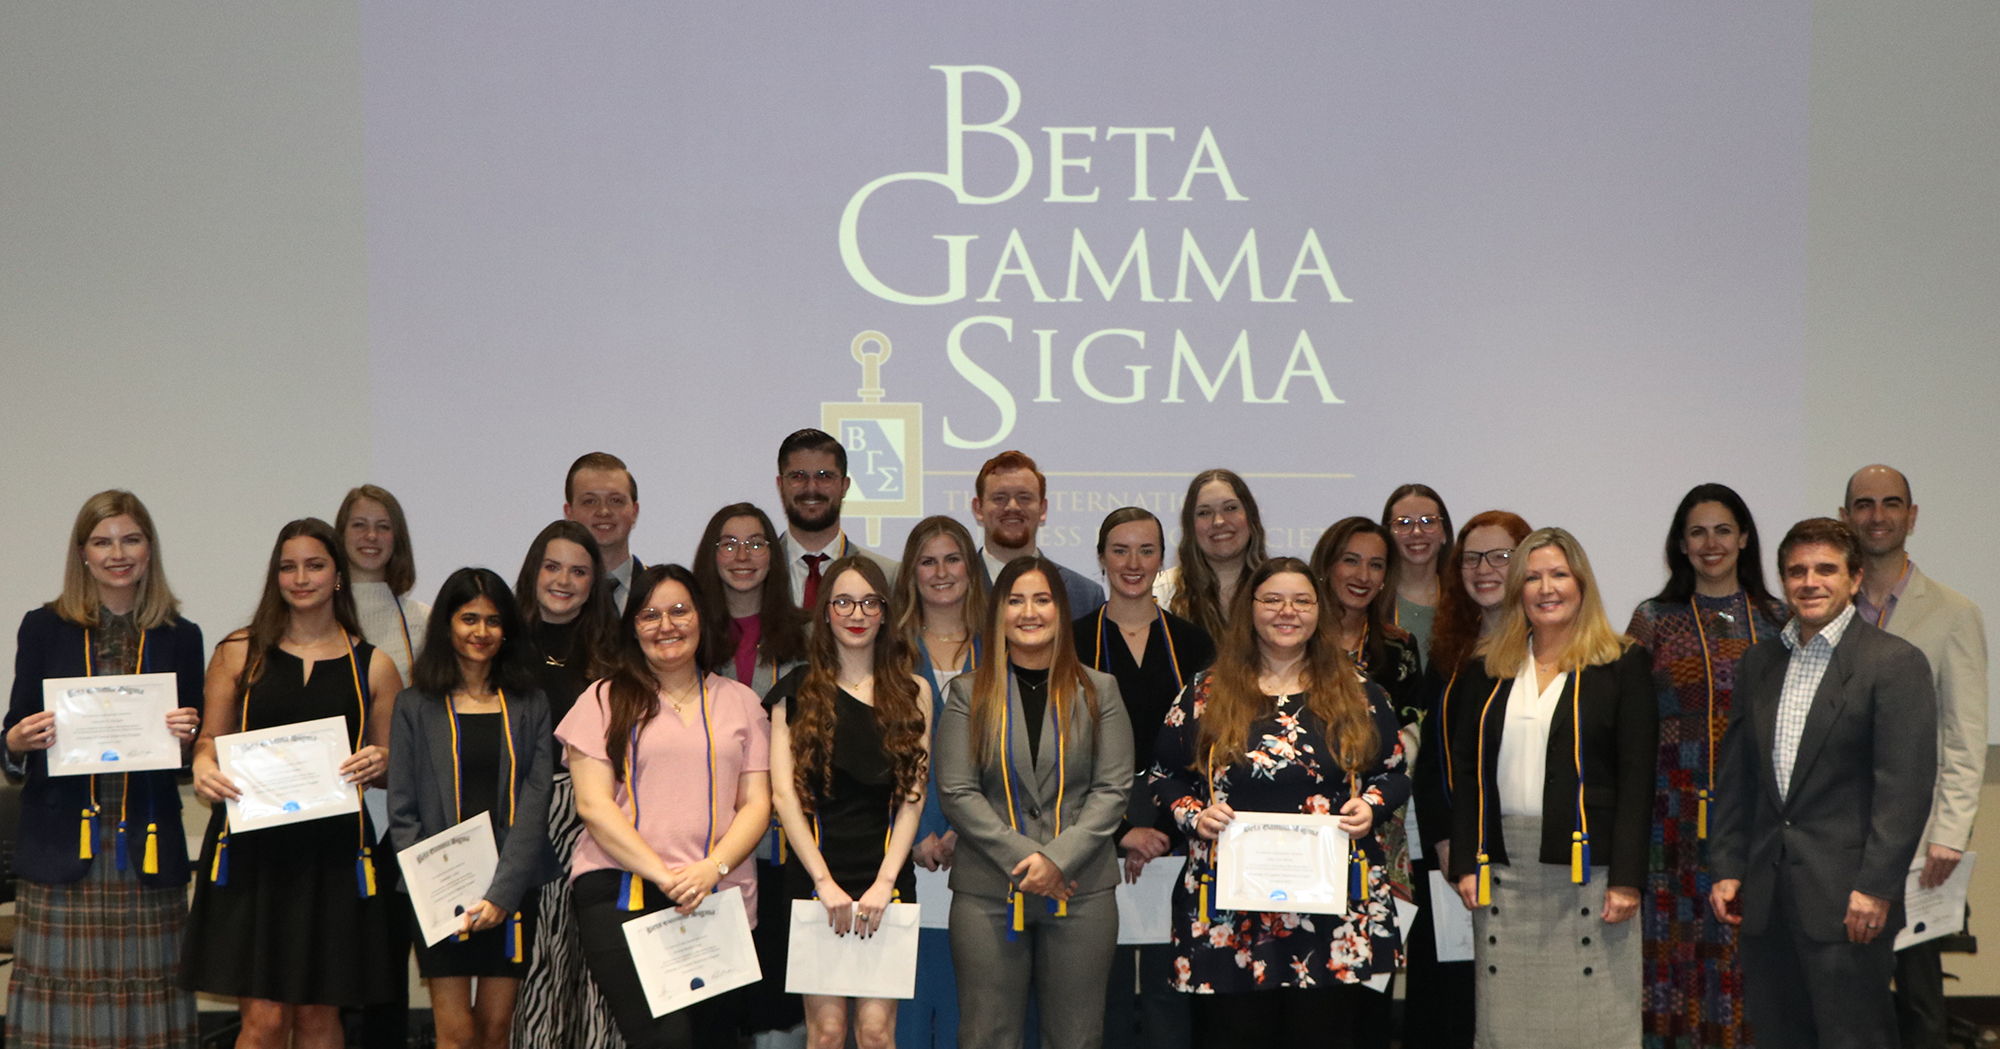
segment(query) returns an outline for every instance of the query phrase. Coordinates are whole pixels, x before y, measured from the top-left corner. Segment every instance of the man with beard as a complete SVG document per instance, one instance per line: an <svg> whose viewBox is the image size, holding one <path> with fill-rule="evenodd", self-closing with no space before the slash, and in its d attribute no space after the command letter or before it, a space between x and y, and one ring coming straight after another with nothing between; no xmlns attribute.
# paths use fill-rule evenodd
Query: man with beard
<svg viewBox="0 0 2000 1049"><path fill-rule="evenodd" d="M571 464L566 479L563 518L586 526L599 546L616 611L622 612L630 590L630 580L643 566L629 551L629 538L639 513L635 479L620 457L600 451L583 454Z"/></svg>
<svg viewBox="0 0 2000 1049"><path fill-rule="evenodd" d="M851 554L863 556L879 565L892 585L900 567L896 562L849 540L840 527L841 505L851 483L845 449L833 436L817 428L804 428L786 437L779 448L776 483L789 529L778 540L788 569L793 597L805 609L812 608L825 564Z"/></svg>
<svg viewBox="0 0 2000 1049"><path fill-rule="evenodd" d="M984 463L976 478L972 512L984 530L979 562L988 587L1013 558L1038 554L1037 533L1047 514L1046 479L1032 458L1017 450L1007 450ZM1058 564L1072 619L1081 617L1105 603L1105 592L1097 582Z"/></svg>
<svg viewBox="0 0 2000 1049"><path fill-rule="evenodd" d="M1905 550L1919 516L1905 475L1879 463L1857 470L1848 483L1840 518L1855 530L1863 555L1863 586L1856 598L1857 615L1918 647L1929 661L1938 705L1938 769L1928 820L1916 859L1922 887L1934 887L1950 876L1968 847L1984 775L1986 753L1987 675L1986 643L1981 612L1969 599L1920 572ZM1939 940L1930 940L1907 947L1896 955L1896 1005L1904 1049L1944 1049L1948 1025Z"/></svg>

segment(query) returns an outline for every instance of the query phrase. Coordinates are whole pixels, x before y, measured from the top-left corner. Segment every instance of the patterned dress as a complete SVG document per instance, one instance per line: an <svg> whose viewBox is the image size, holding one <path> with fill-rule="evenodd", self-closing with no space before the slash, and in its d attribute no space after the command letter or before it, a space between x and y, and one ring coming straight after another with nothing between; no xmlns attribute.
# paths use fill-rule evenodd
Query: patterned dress
<svg viewBox="0 0 2000 1049"><path fill-rule="evenodd" d="M1709 787L1713 755L1726 727L1738 661L1753 640L1776 637L1782 624L1740 593L1720 599L1697 595L1691 603L1650 600L1636 608L1627 632L1652 654L1652 674L1658 699L1659 744L1650 865L1642 913L1644 944L1644 1045L1649 1049L1733 1049L1753 1044L1744 1019L1736 931L1715 921L1707 902L1711 881L1699 822L1701 793Z"/></svg>
<svg viewBox="0 0 2000 1049"><path fill-rule="evenodd" d="M1200 720L1207 703L1211 675L1206 671L1187 687L1169 712L1157 746L1151 775L1155 793L1190 840L1189 858L1174 892L1175 989L1196 994L1239 993L1283 987L1305 988L1364 981L1400 966L1400 942L1379 835L1371 833L1362 845L1370 860L1366 900L1345 915L1243 912L1212 909L1205 918L1197 908L1199 885L1214 874L1214 845L1192 833L1194 819L1210 802L1211 784L1193 771ZM1348 778L1332 760L1322 723L1306 708L1306 694L1273 697L1271 714L1253 721L1242 757L1214 779L1213 796L1241 812L1335 813L1350 796ZM1371 683L1365 688L1380 743L1378 757L1361 780L1361 796L1373 806L1377 828L1408 798L1410 789L1395 716L1385 692Z"/></svg>

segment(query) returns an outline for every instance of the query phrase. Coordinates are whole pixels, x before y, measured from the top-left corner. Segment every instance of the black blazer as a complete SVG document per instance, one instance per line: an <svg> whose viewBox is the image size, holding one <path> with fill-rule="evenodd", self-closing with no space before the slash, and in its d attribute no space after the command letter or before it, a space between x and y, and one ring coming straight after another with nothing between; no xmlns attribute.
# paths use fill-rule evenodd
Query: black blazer
<svg viewBox="0 0 2000 1049"><path fill-rule="evenodd" d="M1649 861L1651 811L1657 760L1657 703L1652 684L1650 654L1634 643L1614 662L1584 668L1580 681L1581 741L1585 770L1584 809L1589 822L1592 862L1607 865L1609 885L1642 889ZM1478 768L1483 752L1487 852L1493 864L1510 862L1502 832L1495 776L1511 678L1496 682L1485 674L1483 662L1469 660L1458 677L1463 702L1451 707L1452 758L1458 789L1454 800L1451 878L1476 873L1479 841ZM1564 701L1556 708L1549 735L1542 812L1542 838L1535 857L1542 863L1569 865L1576 807L1572 720L1566 685ZM1492 696L1482 735L1480 710Z"/></svg>
<svg viewBox="0 0 2000 1049"><path fill-rule="evenodd" d="M78 829L82 810L90 805L90 776L48 777L46 751L30 751L18 761L9 754L9 776L24 777L20 828L14 863L17 876L37 883L62 884L82 880L94 861L78 858ZM85 629L63 620L46 606L26 613L18 633L15 676L4 727L8 729L43 708L43 679L85 676ZM158 874L137 873L142 883L154 887L185 885L190 874L175 770L129 773L131 790L126 809L131 862L138 867L147 824L156 824ZM180 706L203 708L204 650L200 627L185 619L145 631L144 673L176 673ZM113 777L100 777L99 801L106 819L118 819L120 800Z"/></svg>
<svg viewBox="0 0 2000 1049"><path fill-rule="evenodd" d="M507 783L504 762L497 797L506 798L510 785L515 793L515 821L510 828L502 811L490 814L499 856L495 878L482 897L511 915L527 893L561 874L547 831L552 782L554 741L547 702L538 690L523 695L508 697L510 726L517 763L512 784ZM390 838L397 852L456 824L449 715L442 700L410 687L397 696L392 723L389 778Z"/></svg>
<svg viewBox="0 0 2000 1049"><path fill-rule="evenodd" d="M1851 890L1892 901L1889 930L1901 926L1900 904L1907 872L1920 845L1936 778L1936 705L1929 665L1920 650L1856 617L1846 628L1816 692L1798 746L1788 792L1781 800L1772 760L1777 712L1791 653L1778 638L1751 646L1739 664L1735 696L1722 752L1711 847L1711 865L1717 879L1741 879L1743 930L1762 933L1774 918L1777 885L1783 881L1804 935L1823 942L1846 941L1844 919Z"/></svg>

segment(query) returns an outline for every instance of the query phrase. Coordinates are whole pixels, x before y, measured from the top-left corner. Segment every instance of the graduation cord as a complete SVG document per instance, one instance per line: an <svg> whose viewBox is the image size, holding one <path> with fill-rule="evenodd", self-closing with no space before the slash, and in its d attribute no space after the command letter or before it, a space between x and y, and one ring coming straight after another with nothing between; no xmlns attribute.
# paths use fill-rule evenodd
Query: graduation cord
<svg viewBox="0 0 2000 1049"><path fill-rule="evenodd" d="M1576 778L1575 825L1572 835L1570 862L1572 884L1589 884L1591 852L1587 813L1585 809L1585 769L1580 740L1580 691L1582 667L1570 670L1573 759ZM1485 809L1486 794L1485 763L1487 714L1502 685L1509 679L1498 680L1482 706L1478 734L1478 837L1476 906L1489 906L1491 897L1490 856L1487 849Z"/></svg>
<svg viewBox="0 0 2000 1049"><path fill-rule="evenodd" d="M706 790L706 829L702 845L705 854L715 843L716 779L715 752L706 680L704 676L699 679L700 710L705 752ZM633 825L636 833L640 826L640 800L636 787L638 755L639 725L635 724L629 732L626 784L633 808ZM619 909L631 912L644 910L644 879L636 877L631 871L622 871L617 905Z"/></svg>
<svg viewBox="0 0 2000 1049"><path fill-rule="evenodd" d="M1705 840L1707 836L1709 804L1716 798L1715 780L1717 737L1714 727L1715 713L1715 679L1713 662L1699 610L1692 595L1689 600L1690 611L1696 627L1704 665L1704 679L1707 691L1706 719L1704 723L1704 732L1707 748L1706 786L1699 791L1697 803L1697 840ZM1757 642L1754 609L1746 591L1743 597L1751 645Z"/></svg>
<svg viewBox="0 0 2000 1049"><path fill-rule="evenodd" d="M409 666L414 667L414 654L406 615L402 606L403 596L392 593L392 602L398 613L406 659Z"/></svg>
<svg viewBox="0 0 2000 1049"><path fill-rule="evenodd" d="M1156 606L1157 619L1166 644L1171 665L1176 681L1176 693L1185 687L1185 679L1178 658L1176 646L1163 611ZM1105 627L1107 606L1100 605L1096 614L1096 643L1091 664L1093 669L1108 673L1105 663L1106 638Z"/></svg>
<svg viewBox="0 0 2000 1049"><path fill-rule="evenodd" d="M1003 708L1002 730L1005 747L1001 772L1010 830L1019 833L1019 819L1012 780L1015 763L1012 729L1014 678L1010 672L1007 702ZM1056 719L1056 755L1058 779L1058 790L1054 814L1055 837L1062 833L1062 809L1066 787L1066 711L1058 709ZM1023 892L1010 882L1009 902L1012 916L1007 938L1015 941L1025 928L1025 905ZM1049 914L1059 917L1067 917L1067 901L1048 898L1047 905ZM1052 699L1054 690L1051 683Z"/></svg>
<svg viewBox="0 0 2000 1049"><path fill-rule="evenodd" d="M94 858L94 839L102 810L98 795L98 773L88 776L90 806L82 810L79 833L79 859L90 860ZM128 820L131 773L123 773L121 777L121 797L114 849L116 868L121 871L129 869L128 836ZM153 803L149 796L147 833L141 870L148 874L158 874L158 823L153 817ZM84 633L85 678L94 677L94 663L90 628L86 627ZM143 673L147 631L141 629L133 674Z"/></svg>
<svg viewBox="0 0 2000 1049"><path fill-rule="evenodd" d="M499 700L503 736L508 760L507 785L507 825L510 829L515 822L517 807L516 785L518 772L518 760L511 731L511 719L504 689L495 689ZM455 823L463 823L463 776L459 719L454 703L448 694L444 702L448 711L451 746ZM502 939L502 953L516 964L524 962L521 912L517 910L505 921ZM470 934L462 932L456 937L462 942L470 938Z"/></svg>

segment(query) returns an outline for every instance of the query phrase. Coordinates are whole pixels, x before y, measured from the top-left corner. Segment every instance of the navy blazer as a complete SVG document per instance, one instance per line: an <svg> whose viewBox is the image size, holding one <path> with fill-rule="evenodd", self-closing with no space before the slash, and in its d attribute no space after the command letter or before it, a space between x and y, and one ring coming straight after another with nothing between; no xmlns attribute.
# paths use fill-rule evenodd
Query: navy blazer
<svg viewBox="0 0 2000 1049"><path fill-rule="evenodd" d="M1780 797L1773 760L1777 713L1791 654L1779 638L1752 645L1738 665L1736 691L1722 748L1711 840L1711 866L1716 879L1740 879L1744 931L1761 934L1777 919L1777 890L1782 881L1803 935L1821 942L1846 941L1844 921L1851 890L1891 901L1888 930L1902 925L1901 902L1906 876L1920 845L1936 777L1936 704L1929 665L1920 650L1856 617L1846 628L1814 696L1798 744L1788 790Z"/></svg>
<svg viewBox="0 0 2000 1049"><path fill-rule="evenodd" d="M14 863L18 877L44 884L69 884L83 879L94 861L78 857L79 826L82 810L89 808L91 780L99 780L99 801L104 819L118 820L121 800L115 776L48 776L46 751L36 750L19 757L8 755L9 773L24 776L20 828ZM4 729L43 709L43 679L86 676L85 629L62 619L51 609L43 606L25 614L18 633L15 676ZM156 825L158 874L138 873L141 883L156 887L185 885L190 871L175 770L130 773L130 797L125 803L130 861L137 867L143 852L147 824ZM185 619L145 631L142 673L176 673L180 706L202 709L205 668L203 640L199 626Z"/></svg>
<svg viewBox="0 0 2000 1049"><path fill-rule="evenodd" d="M1633 643L1613 662L1583 668L1578 682L1565 682L1565 690L1580 688L1581 730L1574 729L1569 698L1557 705L1549 730L1540 843L1515 843L1524 860L1530 855L1543 863L1569 865L1576 807L1575 741L1580 737L1584 770L1584 810L1589 822L1592 865L1607 865L1609 886L1643 889L1649 862L1651 820L1657 761L1658 709L1651 677L1651 657L1644 647ZM1473 659L1463 665L1458 686L1466 694L1449 698L1451 760L1457 789L1452 805L1451 878L1476 873L1479 838L1479 770L1483 752L1487 851L1493 864L1510 863L1502 834L1496 770L1512 678L1496 682L1485 674L1483 661ZM1492 697L1482 736L1480 709Z"/></svg>
<svg viewBox="0 0 2000 1049"><path fill-rule="evenodd" d="M515 799L514 823L509 827L504 811L490 814L499 856L494 880L481 896L510 915L518 909L525 894L562 874L547 834L555 745L546 699L538 690L507 697L509 724L516 760L512 783L507 782L507 766L502 762L497 797L504 799L512 788ZM450 717L444 700L410 687L397 695L392 722L388 789L391 841L398 853L457 824Z"/></svg>

